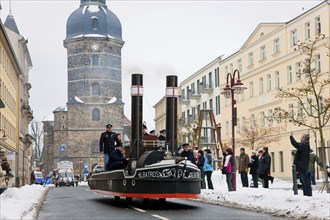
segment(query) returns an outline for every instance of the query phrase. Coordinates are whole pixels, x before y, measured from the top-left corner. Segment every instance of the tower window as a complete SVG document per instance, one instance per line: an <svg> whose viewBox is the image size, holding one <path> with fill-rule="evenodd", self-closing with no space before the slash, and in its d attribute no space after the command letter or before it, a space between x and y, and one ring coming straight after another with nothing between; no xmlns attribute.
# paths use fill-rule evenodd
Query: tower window
<svg viewBox="0 0 330 220"><path fill-rule="evenodd" d="M99 83L93 83L91 87L92 89L92 96L99 96L100 94L100 87Z"/></svg>
<svg viewBox="0 0 330 220"><path fill-rule="evenodd" d="M92 29L94 30L98 30L98 18L94 16L94 17L91 18L92 22Z"/></svg>
<svg viewBox="0 0 330 220"><path fill-rule="evenodd" d="M91 144L91 152L94 153L98 153L99 151L99 141L98 140L94 140Z"/></svg>
<svg viewBox="0 0 330 220"><path fill-rule="evenodd" d="M94 54L92 57L92 65L94 66L98 66L99 64L99 56Z"/></svg>
<svg viewBox="0 0 330 220"><path fill-rule="evenodd" d="M92 111L92 121L99 121L100 119L100 110L96 108L95 107Z"/></svg>

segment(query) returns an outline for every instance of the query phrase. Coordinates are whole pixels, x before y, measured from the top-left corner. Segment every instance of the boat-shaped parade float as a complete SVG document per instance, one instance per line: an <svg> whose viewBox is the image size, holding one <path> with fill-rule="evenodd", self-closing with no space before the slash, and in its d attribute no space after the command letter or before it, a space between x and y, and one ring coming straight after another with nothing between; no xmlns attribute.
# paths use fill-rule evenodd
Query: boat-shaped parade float
<svg viewBox="0 0 330 220"><path fill-rule="evenodd" d="M115 170L97 173L92 174L88 180L88 184L91 190L98 193L113 195L117 199L124 196L128 200L135 198L157 198L164 200L167 198L196 198L200 195L201 189L201 180L200 171L197 166L189 161L185 158L181 158L177 151L177 105L178 99L177 76L166 76L166 129L167 133L165 142L157 141L157 136L145 136L142 131L143 93L143 74L132 74L131 99L131 118L132 122L131 129L131 143L125 154L128 161L128 166L124 169Z"/></svg>

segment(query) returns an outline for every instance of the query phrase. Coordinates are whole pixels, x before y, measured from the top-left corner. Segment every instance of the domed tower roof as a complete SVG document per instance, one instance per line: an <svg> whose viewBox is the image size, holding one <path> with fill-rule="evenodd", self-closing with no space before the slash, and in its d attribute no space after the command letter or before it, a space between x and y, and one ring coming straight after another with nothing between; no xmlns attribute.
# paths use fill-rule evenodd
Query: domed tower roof
<svg viewBox="0 0 330 220"><path fill-rule="evenodd" d="M65 41L76 38L83 37L107 37L122 40L122 30L120 21L114 13L108 9L106 4L106 0L81 0L80 7L73 12L68 19L66 28L67 32Z"/></svg>

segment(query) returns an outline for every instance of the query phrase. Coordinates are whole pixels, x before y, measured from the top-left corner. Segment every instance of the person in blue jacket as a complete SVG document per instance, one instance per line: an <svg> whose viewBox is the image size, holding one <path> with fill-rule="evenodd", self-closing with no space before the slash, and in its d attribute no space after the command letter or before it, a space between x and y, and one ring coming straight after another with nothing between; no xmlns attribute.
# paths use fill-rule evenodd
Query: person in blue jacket
<svg viewBox="0 0 330 220"><path fill-rule="evenodd" d="M189 150L189 145L190 144L186 143L182 145L183 149L183 150L180 155L181 157L185 157L194 164L196 165L196 163L193 151L190 148Z"/></svg>
<svg viewBox="0 0 330 220"><path fill-rule="evenodd" d="M204 150L206 154L205 156L204 167L203 165L204 172L207 178L208 188L213 190L213 184L211 179L213 171L214 171L213 162L213 156L210 150L208 149L206 149Z"/></svg>

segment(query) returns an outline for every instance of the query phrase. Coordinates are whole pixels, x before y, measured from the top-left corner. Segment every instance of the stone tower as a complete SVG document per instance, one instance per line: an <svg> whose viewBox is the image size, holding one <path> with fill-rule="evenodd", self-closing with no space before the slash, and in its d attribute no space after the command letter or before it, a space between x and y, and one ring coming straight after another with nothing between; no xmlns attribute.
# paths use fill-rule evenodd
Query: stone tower
<svg viewBox="0 0 330 220"><path fill-rule="evenodd" d="M105 0L80 0L80 7L73 12L69 17L67 21L66 32L66 37L64 41L64 46L67 50L68 86L68 99L65 107L59 107L54 110L53 139L53 161L49 161L48 170L55 168L58 161L67 160L73 162L76 173L82 173L86 165L89 171L92 164L99 163L99 139L101 132L104 132L106 124L111 123L115 132L122 133L124 126L124 104L122 100L121 50L124 43L122 36L121 23L115 14L108 9Z"/></svg>

